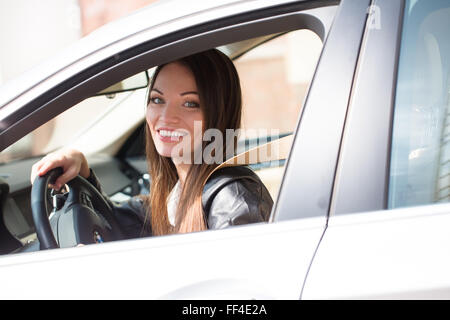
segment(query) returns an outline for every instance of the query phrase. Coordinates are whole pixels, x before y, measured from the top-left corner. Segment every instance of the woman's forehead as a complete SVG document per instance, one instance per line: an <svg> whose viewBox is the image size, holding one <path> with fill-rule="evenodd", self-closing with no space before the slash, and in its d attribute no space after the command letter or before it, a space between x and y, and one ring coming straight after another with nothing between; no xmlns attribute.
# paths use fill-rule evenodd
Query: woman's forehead
<svg viewBox="0 0 450 320"><path fill-rule="evenodd" d="M171 62L161 68L155 80L153 88L157 89L160 91L164 92L164 90L175 90L184 92L189 91L197 91L196 81L194 75L188 66L180 62Z"/></svg>

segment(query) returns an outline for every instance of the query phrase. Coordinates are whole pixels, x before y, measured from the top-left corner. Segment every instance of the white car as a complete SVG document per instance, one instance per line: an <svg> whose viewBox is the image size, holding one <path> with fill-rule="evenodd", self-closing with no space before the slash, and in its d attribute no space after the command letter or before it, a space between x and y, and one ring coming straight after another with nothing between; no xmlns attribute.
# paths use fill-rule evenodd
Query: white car
<svg viewBox="0 0 450 320"><path fill-rule="evenodd" d="M450 2L443 0L332 0L328 1L260 0L180 1L159 2L96 31L56 57L0 87L1 212L0 227L0 298L77 299L450 299L450 133ZM46 199L31 199L30 168L44 153L67 144L78 147L84 151L110 197L117 202L149 189L142 146L143 106L148 70L160 64L206 49L219 48L238 63L257 48L300 29L313 32L323 45L306 97L299 114L284 113L281 117L295 120L292 145L286 161L252 166L265 182L274 184L274 202L270 222L188 234L115 241L78 247L39 250L31 209L32 203ZM291 56L290 71L303 61L308 45L297 42L298 53ZM33 143L48 132L39 127L47 123L54 133L42 147ZM65 111L73 121L51 121ZM259 78L275 87L270 77ZM266 108L281 107L274 103Z"/></svg>

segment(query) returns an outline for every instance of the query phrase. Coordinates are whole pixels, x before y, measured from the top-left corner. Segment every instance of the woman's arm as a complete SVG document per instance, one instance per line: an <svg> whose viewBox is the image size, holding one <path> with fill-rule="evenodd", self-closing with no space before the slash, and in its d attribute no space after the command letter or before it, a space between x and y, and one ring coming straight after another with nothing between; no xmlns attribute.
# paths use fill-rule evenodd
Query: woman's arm
<svg viewBox="0 0 450 320"><path fill-rule="evenodd" d="M126 234L127 238L135 238L143 236L151 236L151 231L150 218L145 216L147 209L143 196L136 196L132 197L128 200L119 203L111 201L107 195L102 189L101 184L94 171L90 168L90 174L87 179L103 196L113 209L113 212L119 223L123 229L122 231Z"/></svg>
<svg viewBox="0 0 450 320"><path fill-rule="evenodd" d="M100 182L93 171L89 166L84 154L77 150L65 148L49 154L33 165L31 175L31 182L33 183L36 177L44 175L50 170L57 167L63 167L63 174L57 179L52 187L57 190L69 181L77 176L78 174L87 179L103 196L113 209L114 213L128 238L133 238L150 234L149 227L144 230L143 225L145 220L146 208L143 199L137 196L121 203L116 203L110 200L108 196L102 190Z"/></svg>

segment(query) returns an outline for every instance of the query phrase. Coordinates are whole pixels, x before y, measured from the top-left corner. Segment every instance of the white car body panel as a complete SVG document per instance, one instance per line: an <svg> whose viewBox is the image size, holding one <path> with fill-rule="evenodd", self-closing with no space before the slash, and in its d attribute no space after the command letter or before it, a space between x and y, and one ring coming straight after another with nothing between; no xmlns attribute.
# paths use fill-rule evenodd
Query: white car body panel
<svg viewBox="0 0 450 320"><path fill-rule="evenodd" d="M448 230L450 223L450 203L433 205L338 216L331 217L308 276L302 298L307 299L450 299L450 234Z"/></svg>
<svg viewBox="0 0 450 320"><path fill-rule="evenodd" d="M18 254L0 257L0 282L2 286L0 293L0 299L198 299L299 299L304 279L317 245L323 233L325 218L312 218L277 223L252 225L219 230L180 235L122 241L79 247Z"/></svg>

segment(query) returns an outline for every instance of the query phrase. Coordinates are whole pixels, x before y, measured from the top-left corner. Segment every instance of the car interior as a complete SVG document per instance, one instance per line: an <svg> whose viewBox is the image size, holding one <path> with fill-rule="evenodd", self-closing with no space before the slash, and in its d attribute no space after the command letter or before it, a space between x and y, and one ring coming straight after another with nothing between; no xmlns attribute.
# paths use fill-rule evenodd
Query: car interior
<svg viewBox="0 0 450 320"><path fill-rule="evenodd" d="M24 247L36 241L36 234L31 211L31 191L30 174L32 165L47 153L66 145L78 147L85 152L90 166L95 172L102 184L103 191L114 201L120 202L139 194L148 194L151 187L151 180L147 170L145 154L145 124L143 99L153 68L133 76L134 80L129 82L130 77L84 100L32 132L9 147L0 156L0 208L2 208L0 223L0 254L22 252ZM239 140L238 153L242 154L275 142L279 155L263 162L258 161L246 162L259 176L268 189L275 202L283 175L284 167L305 95L312 76L306 81L298 81L295 74L289 74L289 65L285 69L285 82L274 88L270 94L276 99L283 95L292 102L290 106L280 106L283 113L270 123L270 112L264 113L265 119L261 119L258 95L252 97L252 82L256 78L264 79L273 76L279 59L281 44L294 44L292 51L301 50L295 43L303 37L312 38L315 46L308 63L314 67L319 58L322 42L316 34L309 30L297 30L290 32L279 32L216 47L229 56L235 63L241 78L244 100L243 129L258 128L266 129L259 132L249 130L249 134ZM78 114L89 114L81 126L73 130L69 130ZM110 125L119 119L124 119L124 114L127 119L121 128L104 127L106 122ZM48 208L52 208L52 196L47 194ZM281 119L289 118L288 124L276 123ZM271 61L266 68L261 68L263 61ZM93 141L89 150L86 141ZM57 119L66 116L66 122ZM289 63L288 58L280 63ZM247 104L255 104L251 109Z"/></svg>

